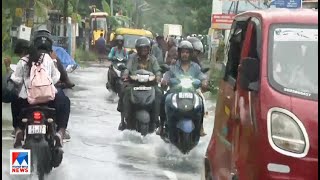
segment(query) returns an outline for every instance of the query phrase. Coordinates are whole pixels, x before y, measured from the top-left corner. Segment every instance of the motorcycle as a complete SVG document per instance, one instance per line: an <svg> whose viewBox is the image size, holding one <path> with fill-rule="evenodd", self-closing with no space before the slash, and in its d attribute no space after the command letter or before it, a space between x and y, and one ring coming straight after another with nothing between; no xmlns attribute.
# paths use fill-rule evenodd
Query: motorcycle
<svg viewBox="0 0 320 180"><path fill-rule="evenodd" d="M31 170L33 171L35 164L36 166L39 180L43 180L45 174L49 174L53 168L57 167L61 164L63 157L63 151L61 147L56 147L54 137L56 133L55 112L57 111L53 108L49 108L46 104L40 104L36 105L31 105L25 108L23 108L18 118L25 124L25 132L24 143L22 147L25 149L30 149L31 153ZM10 65L10 68L14 71L16 66L17 65Z"/></svg>
<svg viewBox="0 0 320 180"><path fill-rule="evenodd" d="M176 146L182 153L186 154L198 144L200 137L200 131L202 126L204 113L204 107L203 100L201 96L197 91L201 84L200 80L189 77L184 77L180 78L170 78L171 87L174 87L169 91L174 92L167 96L166 101L165 110L167 118L167 122L164 135L161 137L165 142L169 142ZM166 134L169 139L166 139Z"/></svg>
<svg viewBox="0 0 320 180"><path fill-rule="evenodd" d="M131 89L130 102L132 106L132 112L130 120L125 119L127 125L126 129L135 130L141 133L142 136L148 135L146 134L151 133L155 130L154 125L150 122L156 122L152 118L154 104L155 102L155 87L157 84L155 80L155 75L151 72L142 69L135 71L134 75L129 76L130 81L135 85Z"/></svg>
<svg viewBox="0 0 320 180"><path fill-rule="evenodd" d="M124 63L126 62L124 58L122 57L116 57L115 60L112 61L112 65L109 67L108 74L108 81L106 84L106 88L117 94L119 94L120 93L123 82L122 83L121 76L122 74L125 69L126 64Z"/></svg>

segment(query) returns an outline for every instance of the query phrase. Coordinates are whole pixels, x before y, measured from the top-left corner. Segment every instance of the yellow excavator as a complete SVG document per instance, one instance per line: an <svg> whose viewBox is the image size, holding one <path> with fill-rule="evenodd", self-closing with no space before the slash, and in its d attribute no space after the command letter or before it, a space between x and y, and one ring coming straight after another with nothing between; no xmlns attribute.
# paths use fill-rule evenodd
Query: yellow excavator
<svg viewBox="0 0 320 180"><path fill-rule="evenodd" d="M95 41L100 38L100 34L103 33L103 35L106 40L108 39L107 34L108 36L109 22L109 14L105 12L96 12L96 8L94 7L92 8L92 12L90 15L90 25L89 23L90 31L90 37L89 39L90 43L90 47L91 51L93 49L95 45Z"/></svg>

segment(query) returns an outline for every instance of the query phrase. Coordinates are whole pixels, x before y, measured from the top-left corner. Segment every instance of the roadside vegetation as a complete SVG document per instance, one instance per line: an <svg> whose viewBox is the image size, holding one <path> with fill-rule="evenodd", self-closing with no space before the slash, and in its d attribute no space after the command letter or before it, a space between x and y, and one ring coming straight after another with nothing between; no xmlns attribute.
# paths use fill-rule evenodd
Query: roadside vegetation
<svg viewBox="0 0 320 180"><path fill-rule="evenodd" d="M81 65L85 65L87 62L92 61L96 61L98 59L97 55L93 52L90 51L88 52L82 49L78 48L75 53L75 58L74 58L77 63L81 66Z"/></svg>
<svg viewBox="0 0 320 180"><path fill-rule="evenodd" d="M210 66L211 68L211 69L209 73L209 90L213 99L216 99L218 93L220 82L223 76L223 70L217 66L217 64L222 63L224 59L224 51L225 45L223 41L220 42L222 43L220 43L216 53L216 57L215 61L212 62Z"/></svg>

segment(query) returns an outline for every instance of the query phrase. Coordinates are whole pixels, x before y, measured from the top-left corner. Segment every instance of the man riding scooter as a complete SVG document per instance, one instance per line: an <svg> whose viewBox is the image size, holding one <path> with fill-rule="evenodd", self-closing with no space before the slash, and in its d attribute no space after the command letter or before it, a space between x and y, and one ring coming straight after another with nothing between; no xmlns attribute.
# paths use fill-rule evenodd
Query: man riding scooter
<svg viewBox="0 0 320 180"><path fill-rule="evenodd" d="M160 83L161 77L160 67L156 58L150 54L151 43L149 39L145 37L141 37L136 41L136 45L137 53L133 55L132 59L128 62L127 67L124 73L122 78L126 83L124 91L121 93L119 102L118 103L118 111L122 113L125 116L121 116L121 122L119 125L119 130L123 130L126 128L126 124L124 120L129 121L131 117L130 115L132 111L132 105L128 102L130 102L131 88L133 85L128 80L129 76L136 71L142 69L146 70L153 73L156 77L156 82ZM151 118L153 125L158 120L160 104L160 98L162 95L161 89L157 86L155 86L155 101L153 109L155 110Z"/></svg>
<svg viewBox="0 0 320 180"><path fill-rule="evenodd" d="M115 39L117 46L113 47L110 52L108 56L108 58L112 63L108 71L108 81L106 85L107 89L111 91L111 93L109 97L109 100L114 100L115 95L120 93L121 89L120 81L122 69L120 67L124 65L125 66L127 62L128 58L128 54L126 50L123 46L124 40L123 36L119 35Z"/></svg>
<svg viewBox="0 0 320 180"><path fill-rule="evenodd" d="M208 85L208 83L206 77L201 71L201 69L199 65L191 61L191 56L193 51L193 47L191 43L188 41L183 40L179 45L178 50L178 59L175 64L171 66L170 71L169 71L165 74L161 83L162 88L167 89L168 86L170 86L170 90L164 95L161 102L160 111L160 125L158 133L162 136L164 132L164 127L166 123L166 115L167 117L165 110L165 101L168 95L172 93L173 89L172 88L172 83L170 82L171 78L176 78L182 75L185 75L193 77L195 79L199 79L201 82L201 87L202 89L206 89Z"/></svg>

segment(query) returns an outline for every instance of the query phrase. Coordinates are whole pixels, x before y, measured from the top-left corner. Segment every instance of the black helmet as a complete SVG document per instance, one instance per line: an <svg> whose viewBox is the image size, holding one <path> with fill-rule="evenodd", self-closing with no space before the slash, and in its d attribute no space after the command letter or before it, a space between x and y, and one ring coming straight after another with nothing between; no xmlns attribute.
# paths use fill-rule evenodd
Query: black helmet
<svg viewBox="0 0 320 180"><path fill-rule="evenodd" d="M203 52L203 48L204 50L202 42L201 41L201 40L196 37L188 37L187 40L192 43L193 49L201 52L202 54Z"/></svg>
<svg viewBox="0 0 320 180"><path fill-rule="evenodd" d="M165 37L161 34L159 33L158 33L155 34L156 39L161 39Z"/></svg>
<svg viewBox="0 0 320 180"><path fill-rule="evenodd" d="M124 41L124 37L121 35L117 35L115 39L117 41Z"/></svg>
<svg viewBox="0 0 320 180"><path fill-rule="evenodd" d="M40 29L34 32L33 40L33 43L35 47L35 48L50 51L52 50L53 40L51 33L51 32L46 29Z"/></svg>
<svg viewBox="0 0 320 180"><path fill-rule="evenodd" d="M150 48L151 47L151 43L149 39L145 37L140 37L140 38L136 40L136 44L135 47L138 51L138 48L145 47L149 47Z"/></svg>
<svg viewBox="0 0 320 180"><path fill-rule="evenodd" d="M181 49L188 49L191 53L193 51L193 47L191 43L189 41L185 40L184 40L182 41L181 41L178 47L178 51L181 51Z"/></svg>
<svg viewBox="0 0 320 180"><path fill-rule="evenodd" d="M22 39L18 39L16 42L14 49L14 53L19 55L23 53L25 53L29 50L30 42L26 40Z"/></svg>

